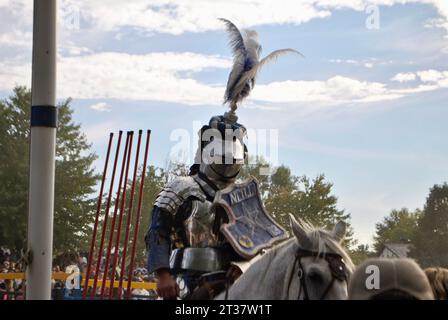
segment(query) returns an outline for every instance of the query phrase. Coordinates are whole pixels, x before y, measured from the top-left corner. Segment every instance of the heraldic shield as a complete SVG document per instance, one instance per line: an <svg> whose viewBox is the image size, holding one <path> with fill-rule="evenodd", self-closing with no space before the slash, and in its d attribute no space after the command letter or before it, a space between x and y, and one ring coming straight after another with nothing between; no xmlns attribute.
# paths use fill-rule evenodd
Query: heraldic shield
<svg viewBox="0 0 448 320"><path fill-rule="evenodd" d="M246 182L238 184L234 184L216 193L215 200L211 210L217 210L222 208L228 216L228 223L224 223L220 226L220 230L238 254L245 258L250 259L260 252L261 250L269 247L278 242L287 238L288 234L266 211L262 202L259 190L258 181L254 178L250 178Z"/></svg>

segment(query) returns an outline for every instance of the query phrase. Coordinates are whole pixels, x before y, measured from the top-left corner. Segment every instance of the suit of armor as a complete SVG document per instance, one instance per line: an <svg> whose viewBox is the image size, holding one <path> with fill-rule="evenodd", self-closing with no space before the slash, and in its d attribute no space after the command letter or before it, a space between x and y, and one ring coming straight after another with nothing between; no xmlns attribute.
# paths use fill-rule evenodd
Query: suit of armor
<svg viewBox="0 0 448 320"><path fill-rule="evenodd" d="M226 217L219 212L211 212L210 207L214 199L216 191L221 190L234 182L247 155L243 140L247 130L237 122L236 110L239 103L248 96L254 85L256 74L265 63L283 53L297 51L290 49L277 50L259 61L261 49L256 31L248 30L242 34L231 21L219 19L224 22L229 33L234 60L234 64L227 83L224 102L229 103L230 111L221 116L213 117L204 129L219 132L218 136L213 134L217 132L209 132L213 139L204 141L201 133L198 151L195 161L196 171L188 177L177 178L163 189L157 198L152 214L152 222L147 237L149 252L148 264L150 271L169 269L172 273L193 274L187 281L187 287L194 288L197 277L195 273L203 274L227 269L231 261L238 260L238 257L227 242L220 230L220 226ZM205 152L205 161L202 153L211 145L219 144L220 140L232 145L232 151L227 148L213 148L213 153ZM161 294L170 298L174 296L172 279L168 277L168 285L160 286L168 289ZM277 226L273 228L283 235L286 233ZM243 243L250 244L242 236ZM207 161L211 158L218 161ZM228 132L235 135L229 137ZM163 283L166 277L161 277ZM240 269L245 269L243 264ZM259 205L257 211L261 211Z"/></svg>
<svg viewBox="0 0 448 320"><path fill-rule="evenodd" d="M234 182L242 164L221 165L213 167L204 163L200 163L193 174L185 177L177 177L165 186L157 197L153 207L151 224L146 239L147 245L149 250L148 265L149 272L165 269L178 276L178 283L181 290L181 297L188 297L197 286L199 280L204 276L222 274L233 264L245 269L245 262L232 248L219 230L220 225L228 218L210 210L216 192L227 187ZM214 117L206 128L214 127L223 129L228 128L230 124L225 123L223 117ZM229 127L235 130L235 123ZM239 124L236 128L244 128Z"/></svg>

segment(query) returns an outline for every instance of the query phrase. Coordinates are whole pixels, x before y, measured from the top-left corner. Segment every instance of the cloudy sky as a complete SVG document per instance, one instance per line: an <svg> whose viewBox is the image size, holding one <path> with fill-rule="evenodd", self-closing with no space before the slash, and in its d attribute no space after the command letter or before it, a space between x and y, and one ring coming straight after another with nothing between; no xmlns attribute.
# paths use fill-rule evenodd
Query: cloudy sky
<svg viewBox="0 0 448 320"><path fill-rule="evenodd" d="M225 16L238 26L258 30L264 55L275 49L290 47L301 51L306 57L285 56L264 69L251 96L238 111L240 122L253 129L278 130L278 162L292 168L294 174L312 176L322 173L334 184L334 193L339 199L339 207L351 213L356 238L362 243L371 243L375 224L393 208L407 207L411 209L422 207L431 185L448 180L448 125L448 0L442 0L263 0L145 0L119 1L80 0L60 1L58 40L58 100L72 96L75 120L80 123L100 157L96 167L101 168L109 130L153 129L150 163L164 167L174 144L173 130L180 129L190 133L193 146L195 124L206 122L212 115L223 114L222 98L232 60L223 26L216 18ZM15 85L31 85L32 0L0 0L0 98L7 97Z"/></svg>

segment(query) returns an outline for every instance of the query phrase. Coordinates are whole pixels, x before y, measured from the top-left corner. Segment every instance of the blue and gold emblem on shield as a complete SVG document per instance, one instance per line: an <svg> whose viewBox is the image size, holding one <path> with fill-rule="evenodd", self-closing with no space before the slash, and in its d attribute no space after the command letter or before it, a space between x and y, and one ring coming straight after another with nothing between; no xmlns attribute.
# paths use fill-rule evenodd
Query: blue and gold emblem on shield
<svg viewBox="0 0 448 320"><path fill-rule="evenodd" d="M251 178L245 182L240 184L235 184L217 192L212 209L222 208L226 212L229 222L221 225L220 230L238 254L245 258L251 259L263 249L270 247L276 243L288 238L288 233L266 212L261 199L258 183L255 178Z"/></svg>

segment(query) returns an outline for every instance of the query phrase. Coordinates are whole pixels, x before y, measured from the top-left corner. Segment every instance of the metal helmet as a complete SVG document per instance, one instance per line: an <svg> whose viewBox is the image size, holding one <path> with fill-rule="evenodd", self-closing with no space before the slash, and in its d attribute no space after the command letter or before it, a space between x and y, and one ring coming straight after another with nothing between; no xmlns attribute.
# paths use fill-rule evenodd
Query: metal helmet
<svg viewBox="0 0 448 320"><path fill-rule="evenodd" d="M209 124L202 127L199 133L199 145L195 160L195 165L191 167L192 173L200 172L212 180L225 182L235 180L247 158L247 147L245 141L247 137L247 131L245 127L237 122L237 118L235 114L231 112L227 112L222 116L215 116L210 119Z"/></svg>

